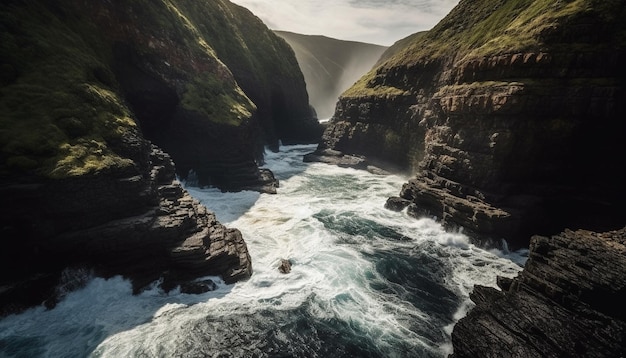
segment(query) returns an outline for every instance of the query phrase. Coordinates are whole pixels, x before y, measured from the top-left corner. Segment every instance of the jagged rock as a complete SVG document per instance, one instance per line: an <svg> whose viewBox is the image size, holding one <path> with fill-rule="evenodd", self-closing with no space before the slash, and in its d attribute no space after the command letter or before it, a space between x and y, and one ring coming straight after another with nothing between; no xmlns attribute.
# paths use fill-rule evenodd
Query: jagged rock
<svg viewBox="0 0 626 358"><path fill-rule="evenodd" d="M538 236L532 237L528 262L523 271L513 280L498 279L502 291L477 285L470 297L477 305L466 316L457 323L452 334L455 358L468 357L620 357L626 354L626 260L626 228L615 232L597 233L586 231L566 231L550 238Z"/></svg>
<svg viewBox="0 0 626 358"><path fill-rule="evenodd" d="M18 205L8 208L3 206L2 226L6 232L17 235L4 238L9 244L3 252L0 298L0 313L6 314L43 301L56 302L54 287L59 281L60 273L65 267L80 264L95 268L95 274L105 276L121 274L132 279L135 293L167 272L170 278L169 289L181 282L208 275L221 275L227 284L250 277L252 270L251 259L239 230L226 228L216 220L215 215L190 196L175 179L172 161L166 153L152 145L144 174L140 179L120 180L110 176L47 182L28 187L28 206ZM34 204L40 211L26 214ZM133 205L118 206L120 199ZM86 193L95 201L83 200ZM60 193L65 195L64 200L57 200ZM10 187L11 195L20 194ZM101 186L89 186L90 181ZM30 299L22 300L27 292Z"/></svg>
<svg viewBox="0 0 626 358"><path fill-rule="evenodd" d="M319 125L311 114L303 78L291 49L248 11L225 0L205 2L176 1L147 3L116 1L88 2L72 0L46 1L6 1L0 4L0 30L2 37L0 93L2 132L0 139L0 220L0 305L7 308L17 302L26 306L44 301L67 265L84 264L94 268L99 276L122 274L132 277L136 291L166 272L182 277L204 274L219 274L229 283L250 276L252 267L245 243L237 230L224 228L209 211L188 195L175 179L176 171L183 178L191 171L195 171L199 185L211 185L232 191L244 189L275 193L278 182L268 170L258 168L263 159L264 144L311 142L319 137ZM152 147L148 139L169 153Z"/></svg>
<svg viewBox="0 0 626 358"><path fill-rule="evenodd" d="M291 272L291 267L292 265L290 260L282 259L281 258L281 262L278 268L279 272L280 272L283 274L287 274Z"/></svg>
<svg viewBox="0 0 626 358"><path fill-rule="evenodd" d="M338 151L330 150L319 150L312 153L305 154L303 158L304 162L319 162L338 166L348 168L363 169L367 169L367 164L364 158L359 157L350 155L346 155Z"/></svg>
<svg viewBox="0 0 626 358"><path fill-rule="evenodd" d="M411 201L398 197L390 197L386 202L384 207L387 209L398 212L403 210L408 207L411 203Z"/></svg>
<svg viewBox="0 0 626 358"><path fill-rule="evenodd" d="M468 233L481 239L507 240L515 246L525 246L532 234L555 234L565 227L584 228L602 231L616 229L624 224L622 204L626 199L625 174L608 169L626 166L626 157L610 154L626 152L626 142L619 137L626 132L626 106L621 68L626 58L626 44L618 39L625 35L624 5L620 3L562 2L552 7L538 0L527 6L509 8L510 1L463 0L431 31L403 40L403 50L394 46L387 60L366 75L342 95L315 155L329 150L351 156L394 164L415 174L399 196L414 203L408 212L417 216L437 217L448 227L464 227ZM533 18L530 8L541 9L543 15L532 21L519 20Z"/></svg>
<svg viewBox="0 0 626 358"><path fill-rule="evenodd" d="M201 281L197 281L187 282L180 284L180 289L181 293L194 294L200 294L208 292L213 291L217 289L217 285L211 280L203 280Z"/></svg>

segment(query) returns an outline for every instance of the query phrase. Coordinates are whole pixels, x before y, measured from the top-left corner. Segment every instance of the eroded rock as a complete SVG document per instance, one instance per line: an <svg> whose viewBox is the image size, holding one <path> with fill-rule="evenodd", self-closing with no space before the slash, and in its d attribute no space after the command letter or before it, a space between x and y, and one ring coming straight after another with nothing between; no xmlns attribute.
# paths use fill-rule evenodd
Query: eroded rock
<svg viewBox="0 0 626 358"><path fill-rule="evenodd" d="M281 262L278 268L279 272L280 272L283 274L287 274L291 272L291 269L292 265L290 260L282 259L281 258Z"/></svg>
<svg viewBox="0 0 626 358"><path fill-rule="evenodd" d="M618 231L603 233L584 231L566 231L550 238L538 236L532 237L529 258L523 271L513 281L498 279L502 291L477 285L470 297L477 305L455 326L452 336L454 351L453 357L572 357L576 356L595 357L620 357L626 353L626 310L623 303L626 299L626 228Z"/></svg>

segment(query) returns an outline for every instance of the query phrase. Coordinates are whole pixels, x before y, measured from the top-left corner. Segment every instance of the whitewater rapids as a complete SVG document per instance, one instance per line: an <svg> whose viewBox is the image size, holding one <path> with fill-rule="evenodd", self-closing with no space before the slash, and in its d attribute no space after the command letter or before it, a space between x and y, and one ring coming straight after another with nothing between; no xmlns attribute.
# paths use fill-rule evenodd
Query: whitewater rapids
<svg viewBox="0 0 626 358"><path fill-rule="evenodd" d="M521 269L527 250L511 253L477 248L461 233L447 233L435 221L426 218L419 220L382 208L388 196L397 195L406 177L384 176L317 163L302 163L302 155L314 150L313 146L281 147L281 153L267 153L267 165L281 182L277 196L251 192L223 193L214 189L186 188L190 193L216 213L221 222L242 231L252 258L254 273L249 280L228 286L217 277L218 290L200 295L183 294L176 290L166 294L155 287L133 297L130 282L118 277L107 280L93 277L84 289L70 293L53 311L40 307L0 320L0 357L380 357L442 357L451 353L450 335L453 325L472 307L468 297L474 284L495 286L496 275L514 277ZM292 261L292 273L283 274L277 269L283 259Z"/></svg>

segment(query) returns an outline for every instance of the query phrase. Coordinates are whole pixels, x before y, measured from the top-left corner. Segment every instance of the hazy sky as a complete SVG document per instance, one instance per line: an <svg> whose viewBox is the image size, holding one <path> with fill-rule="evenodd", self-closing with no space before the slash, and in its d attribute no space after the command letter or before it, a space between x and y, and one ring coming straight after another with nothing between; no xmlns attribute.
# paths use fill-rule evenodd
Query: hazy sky
<svg viewBox="0 0 626 358"><path fill-rule="evenodd" d="M233 2L246 7L265 22L270 29L290 31L305 34L323 35L334 38L389 45L410 34L431 28L441 19L457 4L459 0L296 0L230 0Z"/></svg>

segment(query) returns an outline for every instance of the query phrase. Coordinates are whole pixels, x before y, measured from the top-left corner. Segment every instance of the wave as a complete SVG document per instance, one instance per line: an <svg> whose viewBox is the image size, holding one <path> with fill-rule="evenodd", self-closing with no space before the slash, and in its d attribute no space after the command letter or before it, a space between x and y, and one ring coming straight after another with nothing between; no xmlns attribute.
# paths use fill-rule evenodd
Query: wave
<svg viewBox="0 0 626 358"><path fill-rule="evenodd" d="M302 155L313 150L314 146L290 146L266 156L267 165L281 182L277 196L249 192L223 193L214 189L187 188L191 194L217 213L219 221L242 230L252 257L255 274L247 281L227 286L217 277L218 290L201 295L188 295L175 291L166 294L155 288L133 297L130 283L120 278L91 280L83 289L71 293L52 311L39 308L0 320L0 353L10 356L138 357L143 356L251 356L268 357L291 356L315 357L446 356L451 350L450 340L451 328L472 305L468 298L474 284L495 286L496 275L514 277L525 260L525 252L490 251L474 246L463 233L446 232L433 219L413 219L404 212L398 213L382 209L386 198L396 194L406 178L398 176L379 176L367 172L302 161ZM292 261L292 272L281 274L277 268L283 258Z"/></svg>

